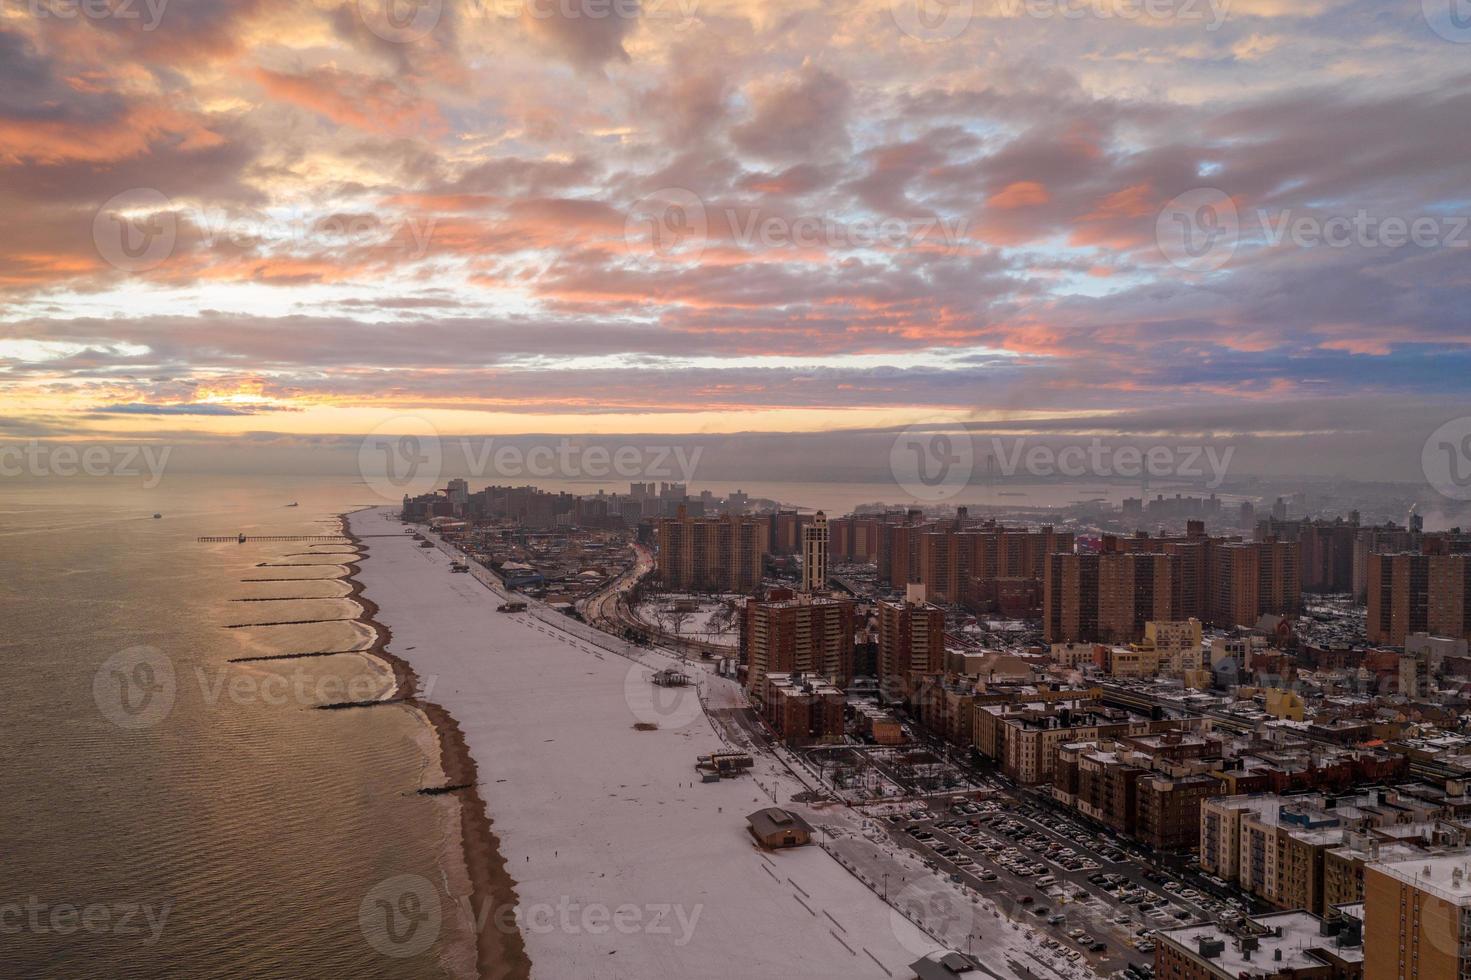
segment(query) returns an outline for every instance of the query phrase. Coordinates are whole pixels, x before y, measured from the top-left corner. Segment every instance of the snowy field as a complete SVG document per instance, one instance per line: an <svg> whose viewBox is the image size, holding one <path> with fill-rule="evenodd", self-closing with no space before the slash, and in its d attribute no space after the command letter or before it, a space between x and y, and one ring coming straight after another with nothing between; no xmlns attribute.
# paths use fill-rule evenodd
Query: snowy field
<svg viewBox="0 0 1471 980"><path fill-rule="evenodd" d="M497 597L470 576L450 574L447 555L437 548L421 549L381 510L353 515L355 533L395 535L366 539L370 552L361 569L367 596L380 605L379 619L394 632L390 650L412 663L430 692L460 723L480 769L481 789L520 899L516 914L537 977L817 978L910 977L906 965L937 946L818 846L766 854L755 847L746 831L744 815L802 788L773 772L760 788L750 777L704 785L693 768L696 756L722 749L691 688L671 691L649 685L650 668L595 648L525 614L496 613Z"/></svg>

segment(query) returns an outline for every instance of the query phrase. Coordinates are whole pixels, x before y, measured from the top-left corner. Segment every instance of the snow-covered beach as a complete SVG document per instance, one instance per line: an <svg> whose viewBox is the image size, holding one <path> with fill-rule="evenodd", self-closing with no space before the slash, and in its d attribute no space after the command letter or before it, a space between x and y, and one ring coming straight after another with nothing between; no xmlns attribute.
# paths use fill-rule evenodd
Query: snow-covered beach
<svg viewBox="0 0 1471 980"><path fill-rule="evenodd" d="M353 532L369 540L359 576L380 620L392 633L389 652L413 665L423 696L444 707L457 722L478 769L478 784L517 895L516 908L488 910L504 928L519 929L536 977L817 978L904 977L909 963L937 946L817 846L769 853L758 850L746 830L745 815L773 802L750 776L702 784L694 766L697 756L727 748L696 703L692 686L651 710L650 668L603 650L526 614L496 612L500 599L472 576L451 574L448 556L437 548L420 548L384 508L352 515ZM470 915L470 903L463 900L445 913Z"/></svg>

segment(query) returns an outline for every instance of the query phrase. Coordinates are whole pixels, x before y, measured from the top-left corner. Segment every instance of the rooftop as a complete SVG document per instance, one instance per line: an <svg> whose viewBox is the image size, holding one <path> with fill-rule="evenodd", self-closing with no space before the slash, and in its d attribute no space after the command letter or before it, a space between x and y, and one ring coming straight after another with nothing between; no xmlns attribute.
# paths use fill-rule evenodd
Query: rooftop
<svg viewBox="0 0 1471 980"><path fill-rule="evenodd" d="M1460 906L1471 906L1471 848L1464 848L1438 855L1429 855L1396 861L1380 861L1367 867Z"/></svg>
<svg viewBox="0 0 1471 980"><path fill-rule="evenodd" d="M1267 930L1258 940L1256 949L1225 932L1216 924L1199 924L1163 930L1158 934L1164 939L1182 947L1196 959L1204 959L1227 976L1233 977L1266 970L1280 971L1321 967L1324 960L1309 953L1312 948L1336 948L1335 940L1323 934L1323 920L1307 911L1293 911L1255 917L1251 920ZM1209 956L1202 955L1203 944L1206 950L1219 949Z"/></svg>
<svg viewBox="0 0 1471 980"><path fill-rule="evenodd" d="M842 690L819 676L807 674L769 673L766 678L769 686L777 692L785 694L842 695Z"/></svg>

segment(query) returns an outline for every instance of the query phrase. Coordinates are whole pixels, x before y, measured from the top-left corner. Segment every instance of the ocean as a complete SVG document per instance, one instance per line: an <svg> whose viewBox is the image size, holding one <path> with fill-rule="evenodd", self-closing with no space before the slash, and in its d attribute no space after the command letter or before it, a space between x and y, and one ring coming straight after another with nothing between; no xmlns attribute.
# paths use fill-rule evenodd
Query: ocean
<svg viewBox="0 0 1471 980"><path fill-rule="evenodd" d="M308 535L334 532L336 513L383 502L354 481L170 475L152 490L135 480L79 477L5 486L0 502L0 644L5 706L0 715L0 976L303 976L410 977L464 974L474 969L470 933L449 920L431 946L400 959L375 950L361 917L373 915L373 888L396 875L419 875L463 895L457 800L416 794L439 777L436 743L420 712L400 704L318 711L318 704L378 698L393 688L392 673L377 659L355 654L233 664L232 658L360 649L373 639L347 594L340 546L307 542L197 543L202 535Z"/></svg>

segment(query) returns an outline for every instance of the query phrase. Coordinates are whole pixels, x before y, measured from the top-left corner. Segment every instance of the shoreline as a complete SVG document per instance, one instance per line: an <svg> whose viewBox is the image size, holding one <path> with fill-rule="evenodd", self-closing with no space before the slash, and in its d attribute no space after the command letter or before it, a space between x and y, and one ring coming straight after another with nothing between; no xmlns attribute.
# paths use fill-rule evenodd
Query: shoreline
<svg viewBox="0 0 1471 980"><path fill-rule="evenodd" d="M802 784L773 759L757 759L761 779L706 782L690 775L699 756L730 747L693 690L669 700L650 697L652 664L626 658L538 616L502 614L485 581L447 574L454 556L448 548L421 549L384 508L359 512L355 529L376 546L361 569L400 648L422 675L454 679L433 692L459 723L486 785L494 785L495 827L517 860L515 924L538 973L601 980L662 976L699 977L703 980L851 980L900 976L916 957L935 949L935 941L886 903L821 846L763 852L746 829L759 790L768 790L806 814ZM734 699L735 683L712 680L723 701ZM857 821L847 816L837 833L862 833ZM809 915L826 925L814 932Z"/></svg>
<svg viewBox="0 0 1471 980"><path fill-rule="evenodd" d="M478 784L478 769L459 723L444 706L421 696L419 676L408 662L387 650L393 631L377 619L379 606L366 596L360 572L369 547L352 531L350 516L357 511L340 514L343 532L357 553L345 564L347 572L343 579L351 586L347 598L360 606L359 621L374 632L373 645L359 652L379 658L393 671L397 696L421 710L439 747L439 766L447 786L464 787L455 791L460 815L461 851L471 888L472 934L474 938L476 975L482 978L521 980L530 976L530 960L519 931L497 929L500 916L486 912L517 906L516 882L510 874Z"/></svg>

